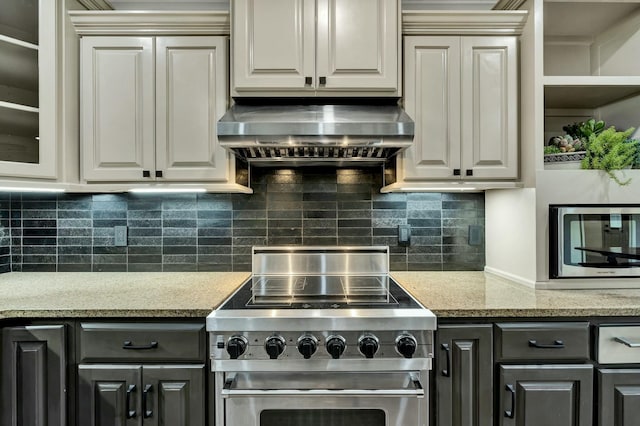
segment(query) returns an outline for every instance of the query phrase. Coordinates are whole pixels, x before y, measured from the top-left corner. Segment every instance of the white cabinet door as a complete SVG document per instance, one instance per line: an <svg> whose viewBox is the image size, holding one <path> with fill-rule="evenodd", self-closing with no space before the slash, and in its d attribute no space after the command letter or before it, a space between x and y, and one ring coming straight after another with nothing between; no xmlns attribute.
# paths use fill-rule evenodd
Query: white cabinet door
<svg viewBox="0 0 640 426"><path fill-rule="evenodd" d="M149 176L154 176L155 156L154 114L154 95L155 91L153 53L153 37L84 37L81 42L81 151L83 178L88 181L134 181L143 179L143 171L149 172Z"/></svg>
<svg viewBox="0 0 640 426"><path fill-rule="evenodd" d="M401 165L405 180L421 180L427 178L454 178L454 169L460 169L460 37L405 37L405 111L415 120L415 130L414 145L403 153Z"/></svg>
<svg viewBox="0 0 640 426"><path fill-rule="evenodd" d="M156 42L156 172L163 179L175 181L183 180L212 181L227 179L227 153L217 142L216 122L224 114L227 104L227 39L223 37L157 37Z"/></svg>
<svg viewBox="0 0 640 426"><path fill-rule="evenodd" d="M398 2L394 0L318 0L317 61L318 90L339 90L396 91L398 84L398 41L400 36L398 25Z"/></svg>
<svg viewBox="0 0 640 426"><path fill-rule="evenodd" d="M236 92L268 90L314 90L315 80L315 0L232 0L233 86Z"/></svg>
<svg viewBox="0 0 640 426"><path fill-rule="evenodd" d="M518 73L516 37L462 37L462 136L463 144L462 155L464 179L503 179L518 178Z"/></svg>

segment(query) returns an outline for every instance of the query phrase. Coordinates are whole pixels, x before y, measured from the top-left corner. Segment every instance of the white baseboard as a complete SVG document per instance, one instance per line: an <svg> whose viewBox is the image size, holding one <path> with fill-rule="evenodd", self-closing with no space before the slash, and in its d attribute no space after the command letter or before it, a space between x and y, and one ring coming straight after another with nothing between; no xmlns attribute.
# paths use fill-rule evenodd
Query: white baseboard
<svg viewBox="0 0 640 426"><path fill-rule="evenodd" d="M612 289L629 289L640 288L640 278L595 278L593 279L558 279L546 281L538 281L534 284L536 289L551 290L561 290L582 289L587 290L592 289Z"/></svg>
<svg viewBox="0 0 640 426"><path fill-rule="evenodd" d="M532 288L536 288L536 281L528 280L522 277L506 272L490 267L485 266L484 271L486 274L501 278L512 282Z"/></svg>

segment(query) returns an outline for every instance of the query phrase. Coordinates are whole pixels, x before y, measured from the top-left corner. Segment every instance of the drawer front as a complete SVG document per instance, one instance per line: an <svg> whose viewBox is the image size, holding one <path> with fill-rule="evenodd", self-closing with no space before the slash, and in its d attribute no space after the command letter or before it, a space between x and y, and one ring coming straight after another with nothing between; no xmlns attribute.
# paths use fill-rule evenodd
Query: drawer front
<svg viewBox="0 0 640 426"><path fill-rule="evenodd" d="M602 325L598 327L597 344L597 361L601 364L627 364L640 363L640 324L638 325Z"/></svg>
<svg viewBox="0 0 640 426"><path fill-rule="evenodd" d="M176 361L203 362L205 358L206 343L205 324L158 323L80 323L79 362L114 361Z"/></svg>
<svg viewBox="0 0 640 426"><path fill-rule="evenodd" d="M499 361L522 360L589 360L589 322L573 322L571 323L503 323L497 324L496 342L497 346L497 357Z"/></svg>

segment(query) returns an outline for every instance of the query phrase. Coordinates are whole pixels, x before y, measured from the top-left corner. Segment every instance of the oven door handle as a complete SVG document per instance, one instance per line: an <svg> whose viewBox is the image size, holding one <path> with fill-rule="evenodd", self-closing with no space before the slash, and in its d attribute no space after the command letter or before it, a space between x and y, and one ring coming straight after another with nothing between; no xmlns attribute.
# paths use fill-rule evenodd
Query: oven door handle
<svg viewBox="0 0 640 426"><path fill-rule="evenodd" d="M410 378L414 389L312 389L232 389L236 378L235 373L227 378L221 392L222 398L246 397L293 397L316 396L351 397L408 397L425 398L425 391L422 385L418 379L414 377Z"/></svg>
<svg viewBox="0 0 640 426"><path fill-rule="evenodd" d="M247 397L294 397L317 396L348 397L409 397L424 398L425 394L424 389L396 389L392 390L364 389L341 389L337 390L325 389L268 389L260 390L256 389L238 390L228 390L222 389L221 394L222 398Z"/></svg>

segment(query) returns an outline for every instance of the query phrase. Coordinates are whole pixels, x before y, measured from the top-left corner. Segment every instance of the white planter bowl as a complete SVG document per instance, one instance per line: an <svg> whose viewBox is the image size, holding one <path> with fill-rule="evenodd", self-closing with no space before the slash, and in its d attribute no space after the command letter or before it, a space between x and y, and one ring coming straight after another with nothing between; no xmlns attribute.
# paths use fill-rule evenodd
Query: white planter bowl
<svg viewBox="0 0 640 426"><path fill-rule="evenodd" d="M575 152L552 154L544 154L544 168L547 170L575 170L581 168L581 160L586 156L585 152Z"/></svg>

